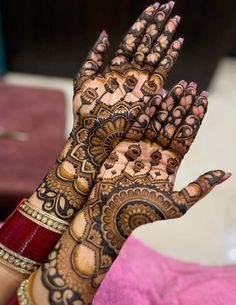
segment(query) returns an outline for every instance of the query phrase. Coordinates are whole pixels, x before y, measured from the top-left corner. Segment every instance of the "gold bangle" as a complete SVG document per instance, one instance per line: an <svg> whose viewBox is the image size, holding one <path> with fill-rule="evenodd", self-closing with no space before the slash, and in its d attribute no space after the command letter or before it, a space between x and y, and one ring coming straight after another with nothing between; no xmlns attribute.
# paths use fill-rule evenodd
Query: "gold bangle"
<svg viewBox="0 0 236 305"><path fill-rule="evenodd" d="M17 291L17 296L19 304L20 305L36 305L33 299L32 294L32 287L33 281L35 277L35 271L29 278L29 279L23 281Z"/></svg>
<svg viewBox="0 0 236 305"><path fill-rule="evenodd" d="M69 225L69 223L58 218L45 212L38 208L34 206L27 200L25 202L18 207L18 211L26 217L32 221L38 223L39 225L57 233L62 234L68 229Z"/></svg>
<svg viewBox="0 0 236 305"><path fill-rule="evenodd" d="M41 264L38 263L32 260L18 254L4 246L1 242L0 245L0 263L1 263L6 266L21 273L30 275L33 271L37 270L37 269Z"/></svg>

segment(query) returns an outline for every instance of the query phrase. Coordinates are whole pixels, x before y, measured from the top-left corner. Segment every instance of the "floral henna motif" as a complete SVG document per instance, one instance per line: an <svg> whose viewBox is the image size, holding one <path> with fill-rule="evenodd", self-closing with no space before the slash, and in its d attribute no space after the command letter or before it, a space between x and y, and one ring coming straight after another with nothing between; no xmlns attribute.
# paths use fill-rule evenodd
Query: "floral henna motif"
<svg viewBox="0 0 236 305"><path fill-rule="evenodd" d="M156 142L163 146L167 146L170 142L174 135L178 126L180 125L187 115L189 110L191 107L196 94L196 84L194 83L190 83L187 87L187 83L183 81L179 82L183 87L184 91L175 91L175 97L174 95L175 102L175 106L171 112L169 116L167 121L165 121L162 127L158 136L156 140Z"/></svg>
<svg viewBox="0 0 236 305"><path fill-rule="evenodd" d="M193 141L202 122L203 117L207 110L207 100L208 94L204 91L201 96L197 97L194 101L188 113L188 115L181 125L180 125L170 143L169 146L171 148L177 152L183 157L187 152Z"/></svg>
<svg viewBox="0 0 236 305"><path fill-rule="evenodd" d="M173 52L173 45L168 48L179 21L178 17L167 20L173 6L173 1L169 3L161 6L155 4L147 8L128 32L110 65L102 73L101 68L108 49L108 38L106 32L102 33L85 61L74 82L74 96L73 101L74 123L69 139L51 172L43 180L37 191L37 198L41 202L43 210L54 214L60 218L70 220L75 212L81 208L91 189L99 169L108 156L124 137L139 141L143 128L147 128L148 116L154 113L156 106L161 103L162 97L153 97L162 89L163 81L171 67L163 65L163 61L171 61L170 65L174 65L181 45L178 40L174 42L180 47ZM158 50L152 47L157 43L161 44L159 40L160 35L164 35L168 41L158 51L158 61L141 66L135 63L135 54L141 50L143 41L149 40L148 49L144 53L146 57L149 51L154 53ZM164 76L162 77L155 72L160 64ZM114 160L106 160L106 166L112 169ZM126 133L136 120L136 124Z"/></svg>
<svg viewBox="0 0 236 305"><path fill-rule="evenodd" d="M97 182L91 192L86 205L74 218L69 230L64 235L42 268L42 283L48 290L50 304L57 305L74 304L87 305L92 303L92 298L109 268L116 258L124 242L136 228L142 225L156 221L181 217L194 204L206 195L217 185L228 179L230 175L220 170L211 171L203 175L180 191L173 191L173 187L178 168L182 159L182 155L168 144L163 146L156 142L161 131L160 127L156 138L151 139L145 131L148 125L144 124L142 137L137 140L127 137L118 144L104 163L97 178ZM178 141L184 141L186 133L180 133L181 128L195 116L200 122L203 118L206 110L207 98L204 92L196 99L194 89L192 93L191 103L187 100L183 101L188 85L184 86L175 86L172 90L172 95L168 94L159 106L167 110L164 122L168 124L173 122L173 115L177 110L180 104L184 105L188 104L188 110L181 122L175 126L174 137L177 136ZM149 120L157 127L155 120L160 119L150 113ZM198 123L195 127L188 149L200 126ZM131 125L132 130L142 127L141 123ZM172 96L173 103L168 102ZM166 105L166 109L162 104Z"/></svg>
<svg viewBox="0 0 236 305"><path fill-rule="evenodd" d="M91 304L94 295L109 268L113 263L126 239L136 228L142 225L161 220L180 217L197 201L210 191L215 184L221 182L225 174L221 171L215 171L204 175L180 192L175 192L171 193L163 190L162 184L165 183L163 179L155 184L150 176L143 186L143 177L133 178L127 174L119 177L116 182L103 180L97 183L95 187L95 197L88 201L87 207L76 216L71 226L70 233L65 234L42 268L42 280L44 284L49 290L49 298L50 304L71 304L76 300L80 300L81 304ZM130 181L130 185L123 185L120 181L125 178ZM109 185L106 193L101 190L106 189L106 185ZM96 207L98 212L94 214ZM53 263L57 260L58 264Z"/></svg>

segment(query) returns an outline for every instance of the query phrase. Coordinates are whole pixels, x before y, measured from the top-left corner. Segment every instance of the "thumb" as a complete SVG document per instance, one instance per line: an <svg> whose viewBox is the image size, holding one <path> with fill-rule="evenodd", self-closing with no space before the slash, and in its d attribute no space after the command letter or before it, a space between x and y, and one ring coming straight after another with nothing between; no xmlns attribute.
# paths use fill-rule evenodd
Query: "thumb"
<svg viewBox="0 0 236 305"><path fill-rule="evenodd" d="M231 175L231 173L225 173L224 171L220 170L214 170L206 173L200 176L198 179L191 183L180 191L178 192L174 192L172 193L172 197L174 201L180 208L183 213L184 213L190 208L197 202L207 195L208 193L212 191L215 186L220 184L227 180Z"/></svg>

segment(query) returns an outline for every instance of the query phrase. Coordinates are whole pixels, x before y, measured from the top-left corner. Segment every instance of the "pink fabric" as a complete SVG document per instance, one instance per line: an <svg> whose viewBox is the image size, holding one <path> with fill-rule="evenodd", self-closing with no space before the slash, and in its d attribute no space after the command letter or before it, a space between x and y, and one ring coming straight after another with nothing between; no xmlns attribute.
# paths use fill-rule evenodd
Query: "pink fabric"
<svg viewBox="0 0 236 305"><path fill-rule="evenodd" d="M124 246L118 258L106 276L93 301L93 305L214 305L236 305L236 266L208 267L193 263L182 262L162 255L147 247L134 238L130 238Z"/></svg>

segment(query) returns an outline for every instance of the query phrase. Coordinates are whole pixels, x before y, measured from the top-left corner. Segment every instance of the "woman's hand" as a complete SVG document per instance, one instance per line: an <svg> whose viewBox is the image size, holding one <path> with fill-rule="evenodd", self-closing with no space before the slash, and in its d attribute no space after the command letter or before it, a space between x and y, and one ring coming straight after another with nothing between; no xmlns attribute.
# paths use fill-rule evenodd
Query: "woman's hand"
<svg viewBox="0 0 236 305"><path fill-rule="evenodd" d="M102 280L117 256L123 244L136 227L156 221L180 217L194 204L211 191L213 187L229 178L230 174L226 174L221 170L217 170L206 173L179 192L173 190L176 175L182 159L191 145L199 129L207 109L207 92L202 92L200 96L196 96L196 84L182 81L173 88L164 99L158 94L150 100L143 108L141 113L126 134L124 140L120 142L105 161L98 175L96 184L92 190L85 206L75 217L71 224L70 229L63 236L35 276L32 287L33 298L37 301L37 296L40 295L42 304L60 305L69 304L91 304L94 295Z"/></svg>
<svg viewBox="0 0 236 305"><path fill-rule="evenodd" d="M101 71L105 56L108 50L108 38L106 33L102 33L87 58L75 80L73 105L74 121L73 128L69 139L60 155L56 164L44 179L31 199L46 212L51 213L64 220L71 220L74 212L81 208L93 186L97 172L106 158L121 140L140 112L141 108L156 94L161 91L165 80L177 59L183 40L179 39L170 44L180 19L180 17L169 18L174 3L170 2L159 7L159 3L149 6L141 15L128 32L111 62L103 72Z"/></svg>

